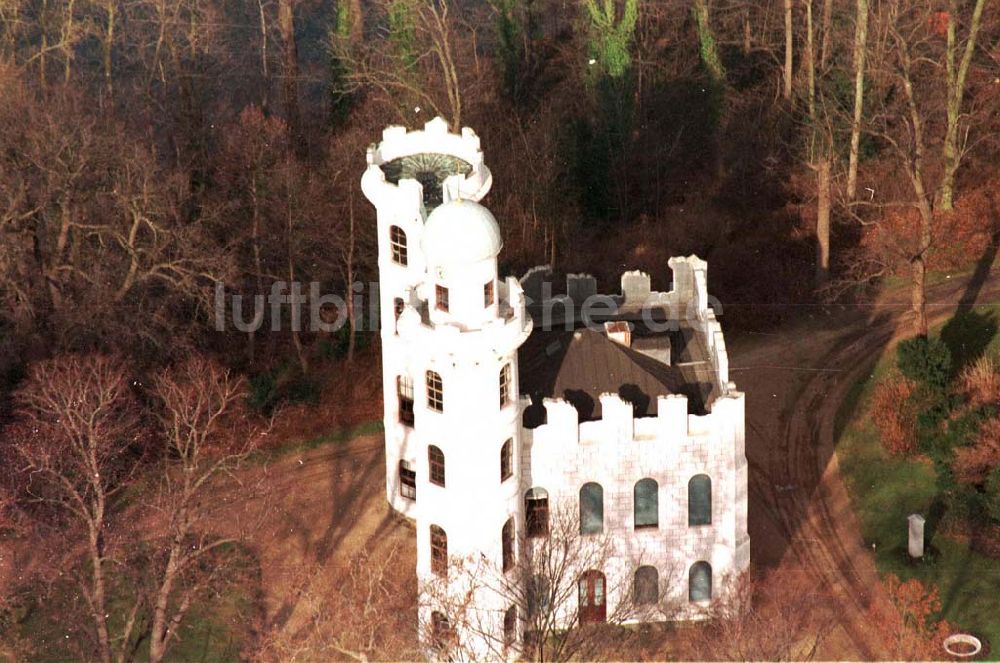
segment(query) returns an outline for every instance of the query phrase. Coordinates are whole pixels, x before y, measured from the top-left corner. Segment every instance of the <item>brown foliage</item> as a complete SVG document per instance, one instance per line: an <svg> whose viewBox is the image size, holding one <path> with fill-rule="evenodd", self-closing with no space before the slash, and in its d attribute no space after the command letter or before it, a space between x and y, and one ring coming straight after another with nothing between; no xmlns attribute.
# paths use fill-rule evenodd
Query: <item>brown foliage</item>
<svg viewBox="0 0 1000 663"><path fill-rule="evenodd" d="M957 448L954 453L952 468L958 481L965 484L979 485L986 481L987 476L996 468L1000 466L1000 419L989 419L983 423L979 431L975 442L969 446Z"/></svg>
<svg viewBox="0 0 1000 663"><path fill-rule="evenodd" d="M293 580L289 594L295 598L289 615L265 627L256 650L250 653L249 659L263 663L278 661L355 660L357 661L417 659L414 600L416 592L412 570L397 563L398 549L392 548L383 553L360 552L330 574L320 565L302 569Z"/></svg>
<svg viewBox="0 0 1000 663"><path fill-rule="evenodd" d="M912 399L916 386L913 382L898 374L893 374L876 385L872 400L872 415L874 423L879 432L883 448L891 455L904 455L914 452L917 442L916 420L917 408Z"/></svg>
<svg viewBox="0 0 1000 663"><path fill-rule="evenodd" d="M959 378L959 386L961 391L969 400L973 406L981 406L1000 402L1000 367L994 357L987 355L978 359L963 370Z"/></svg>
<svg viewBox="0 0 1000 663"><path fill-rule="evenodd" d="M902 660L931 660L940 659L943 639L950 634L951 628L947 622L933 618L942 609L938 589L933 586L927 587L917 579L902 581L891 573L884 582L889 600L873 602L869 609L869 626L877 631L887 646L890 656Z"/></svg>
<svg viewBox="0 0 1000 663"><path fill-rule="evenodd" d="M768 660L772 661L811 660L824 640L832 629L833 621L824 609L824 597L818 593L815 580L801 569L780 569L762 578L746 574L735 581L733 591L725 601L716 601L712 609L713 623L698 632L698 656L707 660Z"/></svg>

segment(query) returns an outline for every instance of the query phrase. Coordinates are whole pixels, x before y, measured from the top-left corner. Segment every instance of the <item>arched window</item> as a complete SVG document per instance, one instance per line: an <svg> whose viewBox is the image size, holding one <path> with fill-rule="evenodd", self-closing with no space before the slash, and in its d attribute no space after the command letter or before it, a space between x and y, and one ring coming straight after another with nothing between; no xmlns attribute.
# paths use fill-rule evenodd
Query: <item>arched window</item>
<svg viewBox="0 0 1000 663"><path fill-rule="evenodd" d="M429 477L430 482L445 488L445 457L441 449L435 446L431 445L428 449Z"/></svg>
<svg viewBox="0 0 1000 663"><path fill-rule="evenodd" d="M593 482L589 482L583 485L579 492L580 506L580 534L598 534L603 532L603 489L601 485Z"/></svg>
<svg viewBox="0 0 1000 663"><path fill-rule="evenodd" d="M430 532L431 558L431 569L434 574L441 576L446 576L448 563L447 540L447 534L443 529L435 525L430 525Z"/></svg>
<svg viewBox="0 0 1000 663"><path fill-rule="evenodd" d="M640 566L636 571L634 577L633 600L636 605L647 605L656 604L659 598L658 577L658 572L656 568L652 566Z"/></svg>
<svg viewBox="0 0 1000 663"><path fill-rule="evenodd" d="M505 612L503 621L504 643L505 648L509 648L516 642L517 626L517 609L516 605L511 605Z"/></svg>
<svg viewBox="0 0 1000 663"><path fill-rule="evenodd" d="M502 571L507 572L515 566L515 523L513 518L509 518L504 525L502 529Z"/></svg>
<svg viewBox="0 0 1000 663"><path fill-rule="evenodd" d="M658 484L654 479L644 478L636 483L634 487L634 529L658 527Z"/></svg>
<svg viewBox="0 0 1000 663"><path fill-rule="evenodd" d="M393 301L393 305L394 317L397 322L404 309L405 304L402 298L396 297Z"/></svg>
<svg viewBox="0 0 1000 663"><path fill-rule="evenodd" d="M548 535L548 494L544 489L535 487L525 492L525 523L526 537L539 537Z"/></svg>
<svg viewBox="0 0 1000 663"><path fill-rule="evenodd" d="M512 454L513 450L513 444L512 439L507 439L503 444L500 451L500 475L501 483L512 476L513 460Z"/></svg>
<svg viewBox="0 0 1000 663"><path fill-rule="evenodd" d="M700 474L691 478L688 485L688 506L689 526L709 525L712 521L712 494L711 479L706 475Z"/></svg>
<svg viewBox="0 0 1000 663"><path fill-rule="evenodd" d="M394 225L389 227L391 256L393 262L404 266L408 265L407 246L407 237L405 231L399 227Z"/></svg>
<svg viewBox="0 0 1000 663"><path fill-rule="evenodd" d="M404 460L400 460L399 465L399 472L400 494L402 497L414 500L416 499L416 472L410 463Z"/></svg>
<svg viewBox="0 0 1000 663"><path fill-rule="evenodd" d="M429 409L439 412L443 412L443 383L440 375L434 371L427 370L426 374L427 404Z"/></svg>
<svg viewBox="0 0 1000 663"><path fill-rule="evenodd" d="M398 417L400 422L411 427L414 423L414 394L413 383L409 376L397 376Z"/></svg>
<svg viewBox="0 0 1000 663"><path fill-rule="evenodd" d="M500 407L501 409L511 402L511 368L510 364L505 364L502 368L499 375L499 385Z"/></svg>
<svg viewBox="0 0 1000 663"><path fill-rule="evenodd" d="M434 611L431 615L432 642L434 648L440 650L445 649L454 642L455 634L447 617L442 612Z"/></svg>
<svg viewBox="0 0 1000 663"><path fill-rule="evenodd" d="M709 563L704 561L699 561L692 565L689 572L689 601L694 602L711 600L712 596L712 569Z"/></svg>
<svg viewBox="0 0 1000 663"><path fill-rule="evenodd" d="M582 574L578 582L579 620L581 624L592 623L600 623L606 621L605 575L599 571L589 570Z"/></svg>

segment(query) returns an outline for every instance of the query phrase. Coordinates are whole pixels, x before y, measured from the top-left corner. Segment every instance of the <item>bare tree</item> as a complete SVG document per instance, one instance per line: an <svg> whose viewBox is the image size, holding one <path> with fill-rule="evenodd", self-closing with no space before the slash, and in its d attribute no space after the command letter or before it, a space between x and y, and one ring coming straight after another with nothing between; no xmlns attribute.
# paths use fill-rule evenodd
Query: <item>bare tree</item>
<svg viewBox="0 0 1000 663"><path fill-rule="evenodd" d="M501 660L517 650L525 660L544 661L592 660L601 655L614 655L609 646L621 647L631 638L632 632L614 627L637 617L647 621L667 620L678 614L673 571L658 576L655 585L635 593L635 571L643 564L641 559L622 560L610 534L582 534L577 510L556 504L549 514L547 534L537 537L519 537L516 543L516 563L504 570L507 561L479 556L450 559L446 578L423 583L420 599L434 610L446 615L455 638L441 637L434 624L425 624L424 642L436 642L445 654L462 659L484 655ZM510 617L515 616L519 624L512 633ZM491 603L486 609L478 603L484 598ZM512 638L520 631L520 643ZM461 633L471 636L463 643Z"/></svg>
<svg viewBox="0 0 1000 663"><path fill-rule="evenodd" d="M292 615L285 623L268 624L253 659L263 662L301 662L321 660L352 660L364 663L373 659L415 660L419 657L413 625L416 615L412 607L414 593L412 568L400 566L400 550L395 546L384 552L362 551L348 561L345 568L327 572L318 564L298 571L290 583L296 598Z"/></svg>
<svg viewBox="0 0 1000 663"><path fill-rule="evenodd" d="M961 80L964 88L965 78L960 66L950 81L947 101L942 108L937 83L937 69L942 53L938 21L929 3L900 4L886 1L879 6L875 52L868 58L872 68L873 82L882 92L867 129L890 147L896 164L913 192L906 200L883 203L910 206L918 214L918 224L912 237L899 237L899 247L906 252L911 274L911 306L914 314L913 332L920 337L927 334L925 287L927 262L934 245L937 198L940 191L942 209L949 168L953 175L958 162L950 162L945 151L945 165L941 169L932 148L939 140L947 147L950 122L961 99L961 93L953 87ZM954 35L945 44L944 58L952 63L949 68L954 69ZM979 0L974 8L971 20L975 24L981 20L984 2ZM958 16L945 15L950 27ZM945 129L943 137L939 132L942 125ZM969 41L974 42L974 32Z"/></svg>
<svg viewBox="0 0 1000 663"><path fill-rule="evenodd" d="M733 579L721 598L714 601L709 612L710 622L698 631L696 647L701 657L708 660L765 660L774 661L813 660L819 648L833 630L835 623L828 611L827 601L818 588L816 582L801 569L790 569L770 572L765 578L756 578L748 574Z"/></svg>
<svg viewBox="0 0 1000 663"><path fill-rule="evenodd" d="M139 464L137 452L141 450L143 439L139 429L139 411L125 368L119 360L105 356L64 356L34 364L24 384L16 393L15 425L8 433L14 458L27 478L26 499L65 517L83 532L77 541L71 537L67 542L70 552L83 546L87 563L78 581L95 636L97 658L105 663L126 660L130 655L132 620L127 618L121 634L113 638L109 631L109 542L112 502L118 494L130 486Z"/></svg>
<svg viewBox="0 0 1000 663"><path fill-rule="evenodd" d="M178 366L160 373L155 379L153 388L161 406L157 415L162 430L165 449L159 495L155 507L163 516L166 560L158 574L157 586L151 602L152 614L149 638L149 660L153 663L162 661L195 598L208 586L212 574L192 574L201 559L221 546L232 543L233 539L214 536L200 528L206 512L202 504L207 501L213 480L234 470L259 443L263 429L252 420L246 409L244 381L215 363L201 358L193 358Z"/></svg>
<svg viewBox="0 0 1000 663"><path fill-rule="evenodd" d="M956 63L957 52L960 47L956 27L960 14L958 0L950 0L949 7L945 55L947 120L943 145L944 169L941 185L941 209L948 211L953 208L954 190L954 180L966 146L966 140L960 140L959 135L963 119L962 114L963 98L965 94L969 69L975 50L977 37L981 27L986 0L976 0L969 22L968 35L961 53L961 59Z"/></svg>

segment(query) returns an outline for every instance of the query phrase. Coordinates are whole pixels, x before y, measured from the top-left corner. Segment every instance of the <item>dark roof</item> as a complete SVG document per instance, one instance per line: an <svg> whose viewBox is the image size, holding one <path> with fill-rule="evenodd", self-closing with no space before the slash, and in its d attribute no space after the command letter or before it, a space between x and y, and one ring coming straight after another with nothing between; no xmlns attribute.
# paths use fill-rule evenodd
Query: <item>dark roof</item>
<svg viewBox="0 0 1000 663"><path fill-rule="evenodd" d="M636 416L650 416L656 414L656 397L670 394L684 394L689 396L689 410L700 412L704 407L699 388L691 389L681 371L607 338L604 333L588 329L572 331L535 331L519 350L519 384L521 393L532 397L533 404L525 416L525 424L532 427L544 421L543 397L563 398L575 406L582 421L598 419L601 415L599 396L603 393L616 393L633 404Z"/></svg>

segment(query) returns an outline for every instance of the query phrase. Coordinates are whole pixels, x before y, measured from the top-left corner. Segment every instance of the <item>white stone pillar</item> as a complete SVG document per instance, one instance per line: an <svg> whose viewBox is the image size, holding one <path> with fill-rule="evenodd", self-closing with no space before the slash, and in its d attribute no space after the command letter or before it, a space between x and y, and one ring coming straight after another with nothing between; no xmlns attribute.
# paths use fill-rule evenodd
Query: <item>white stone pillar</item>
<svg viewBox="0 0 1000 663"><path fill-rule="evenodd" d="M924 542L925 518L918 514L911 514L908 518L908 528L909 532L908 551L910 556L915 559L922 558L924 553Z"/></svg>

